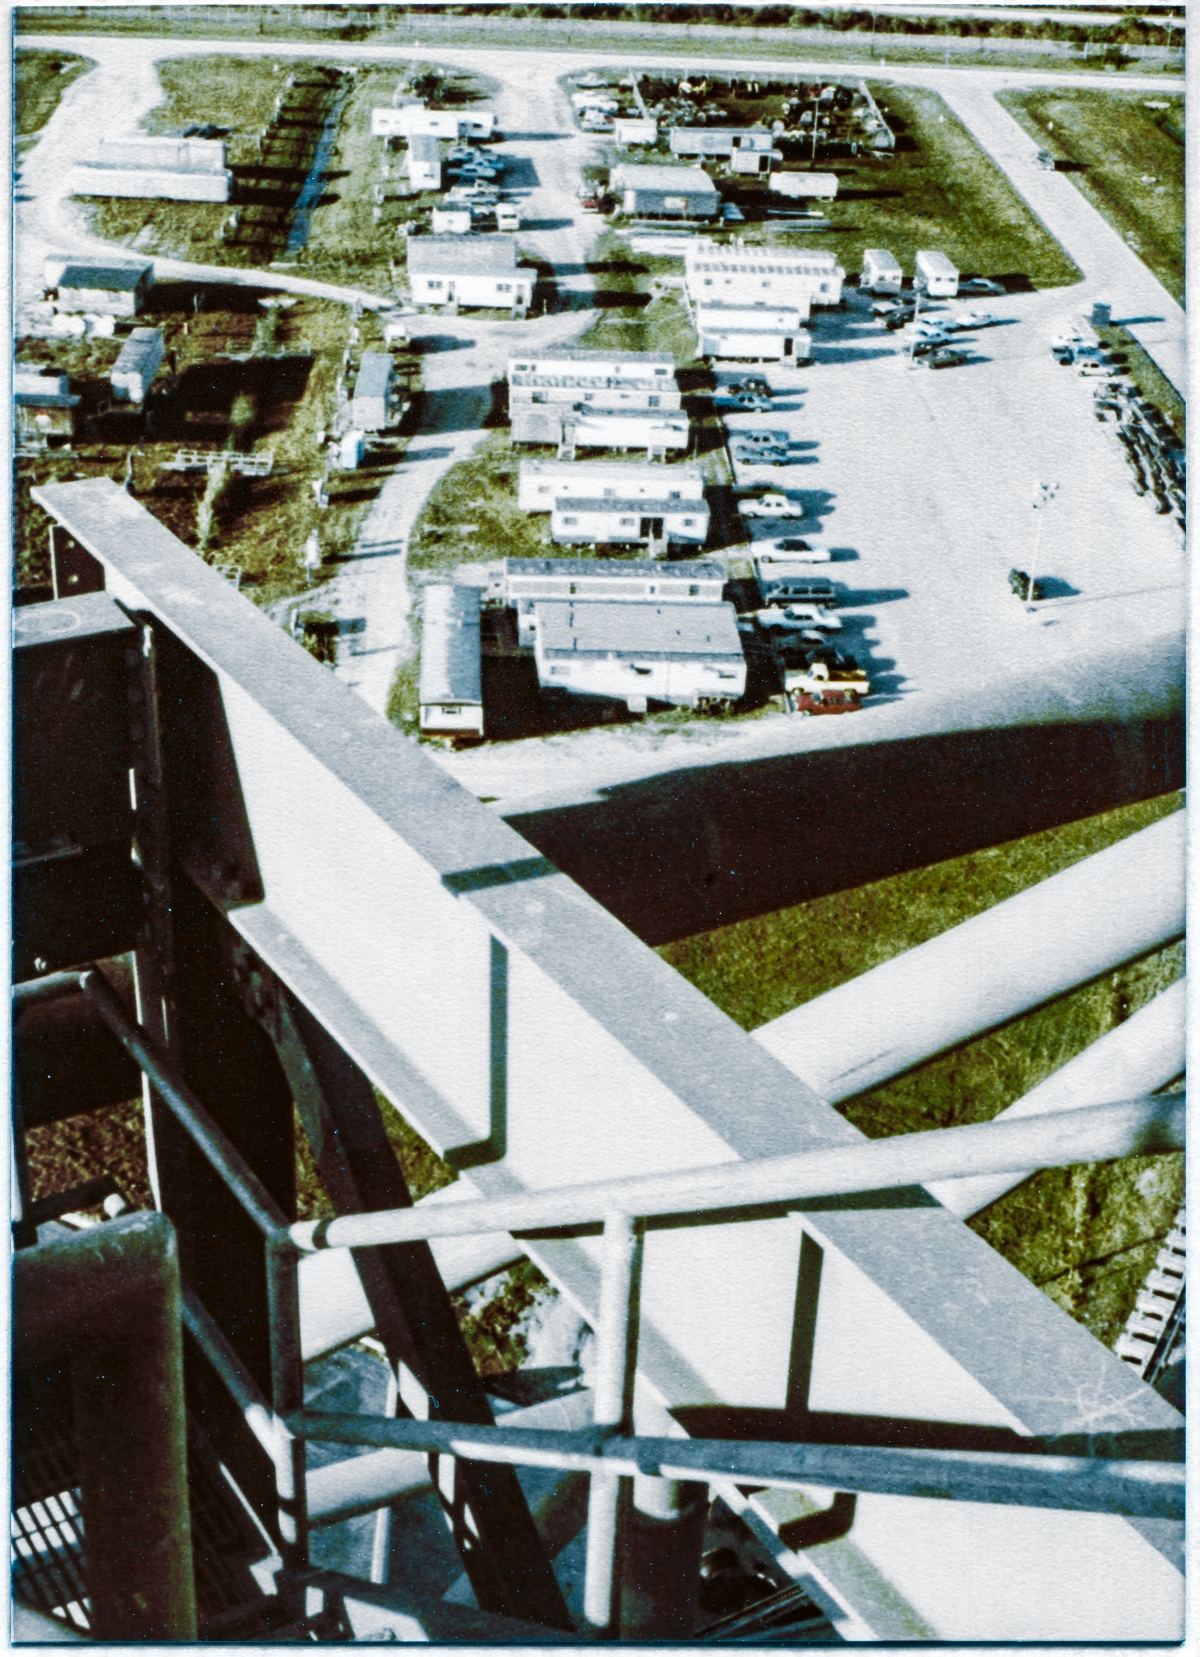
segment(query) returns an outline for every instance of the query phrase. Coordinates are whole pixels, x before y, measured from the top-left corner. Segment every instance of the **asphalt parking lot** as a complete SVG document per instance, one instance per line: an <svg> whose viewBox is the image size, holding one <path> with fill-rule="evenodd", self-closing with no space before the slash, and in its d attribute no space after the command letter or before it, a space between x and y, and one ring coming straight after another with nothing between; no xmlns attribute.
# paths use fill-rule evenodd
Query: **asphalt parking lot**
<svg viewBox="0 0 1200 1657"><path fill-rule="evenodd" d="M1087 657L1098 647L1162 635L1181 622L1184 568L1181 532L1172 518L1157 515L1152 498L1136 496L1113 429L1094 420L1091 381L1054 361L1048 340L1072 314L1071 296L1061 292L963 300L924 314L968 308L995 316L995 324L954 338L972 359L963 366L934 371L905 357L902 340L871 315L869 298L848 290L845 310L814 312L812 366L765 370L775 393L769 413L730 412L729 428L788 430L793 458L790 465L737 465L736 482L780 488L803 504L804 519L786 530L828 542L834 561L819 568L839 586L845 641L870 668L875 704L924 693L943 698ZM1031 614L1010 591L1006 575L1015 566L1048 581L1052 597ZM1058 484L1056 498L1037 513L1030 504L1040 483ZM756 541L784 532L775 521L756 519L749 526ZM871 703L855 719L870 719Z"/></svg>

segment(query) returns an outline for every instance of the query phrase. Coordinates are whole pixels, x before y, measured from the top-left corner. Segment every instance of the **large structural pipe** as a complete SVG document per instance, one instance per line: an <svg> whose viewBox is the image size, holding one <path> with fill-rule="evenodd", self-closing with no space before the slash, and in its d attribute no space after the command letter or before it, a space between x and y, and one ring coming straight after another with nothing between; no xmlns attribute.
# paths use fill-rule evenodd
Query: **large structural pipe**
<svg viewBox="0 0 1200 1657"><path fill-rule="evenodd" d="M1053 1112L1067 1111L1157 1090L1184 1073L1186 1057L1186 980L1179 980L1116 1028L1111 1030L992 1120L1004 1121ZM1036 1171L1032 1168L1020 1173L986 1175L926 1185L928 1190L952 1212L964 1218L972 1216Z"/></svg>
<svg viewBox="0 0 1200 1657"><path fill-rule="evenodd" d="M732 1210L752 1206L802 1205L805 1200L898 1188L944 1178L1178 1150L1184 1146L1185 1100L1181 1094L1119 1102L1024 1120L965 1125L783 1156L574 1186L424 1210L396 1209L293 1224L289 1232L297 1247L307 1250L338 1247L361 1248L487 1230L535 1231L588 1223L615 1207L639 1217Z"/></svg>
<svg viewBox="0 0 1200 1657"><path fill-rule="evenodd" d="M821 1096L835 1103L878 1085L935 1056L1166 943L1184 932L1184 812L1169 816L755 1030L755 1039Z"/></svg>
<svg viewBox="0 0 1200 1657"><path fill-rule="evenodd" d="M14 1356L16 1365L56 1362L70 1364L93 1635L111 1641L195 1641L197 1632L187 1475L186 1420L182 1379L179 1270L174 1229L166 1216L143 1211L78 1236L18 1251L13 1260Z"/></svg>

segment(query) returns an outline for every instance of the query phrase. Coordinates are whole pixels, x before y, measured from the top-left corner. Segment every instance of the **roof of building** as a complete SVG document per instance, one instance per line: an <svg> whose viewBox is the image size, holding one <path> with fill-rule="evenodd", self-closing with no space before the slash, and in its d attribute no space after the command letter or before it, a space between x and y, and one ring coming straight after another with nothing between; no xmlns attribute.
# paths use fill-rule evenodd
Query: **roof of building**
<svg viewBox="0 0 1200 1657"><path fill-rule="evenodd" d="M726 299L712 300L702 297L696 303L695 308L698 318L712 313L715 322L720 323L723 318L728 320L735 316L753 315L755 319L782 316L799 320L800 310L794 303L756 300L740 302Z"/></svg>
<svg viewBox="0 0 1200 1657"><path fill-rule="evenodd" d="M523 458L519 464L519 477L522 482L531 477L543 476L550 480L559 480L583 483L589 480L605 480L661 484L664 490L673 485L693 488L699 495L703 490L703 472L701 467L691 463L671 466L624 459L578 461L538 458Z"/></svg>
<svg viewBox="0 0 1200 1657"><path fill-rule="evenodd" d="M354 393L355 398L385 397L389 391L393 367L393 358L387 352L365 352L362 356Z"/></svg>
<svg viewBox="0 0 1200 1657"><path fill-rule="evenodd" d="M408 243L408 269L413 274L509 274L517 269L516 243L508 238L477 236L432 236L412 237Z"/></svg>
<svg viewBox="0 0 1200 1657"><path fill-rule="evenodd" d="M535 603L539 654L547 655L679 658L696 657L744 660L733 604L723 602L688 604L591 600L549 599Z"/></svg>
<svg viewBox="0 0 1200 1657"><path fill-rule="evenodd" d="M12 382L14 392L44 392L48 391L67 392L69 383L67 374L58 372L44 364L28 364L18 363L14 365Z"/></svg>
<svg viewBox="0 0 1200 1657"><path fill-rule="evenodd" d="M152 264L148 262L138 265L67 262L57 284L58 288L123 292L133 292L152 272Z"/></svg>
<svg viewBox="0 0 1200 1657"><path fill-rule="evenodd" d="M521 558L509 557L503 561L506 579L517 577L601 577L620 581L648 577L670 583L707 579L724 581L726 573L723 563L715 560L620 560L577 558Z"/></svg>
<svg viewBox="0 0 1200 1657"><path fill-rule="evenodd" d="M161 360L163 344L163 333L161 329L143 327L134 329L123 345L112 372L135 371L152 358Z"/></svg>
<svg viewBox="0 0 1200 1657"><path fill-rule="evenodd" d="M940 250L920 250L916 255L916 260L927 268L931 268L957 275L957 269L945 253Z"/></svg>
<svg viewBox="0 0 1200 1657"><path fill-rule="evenodd" d="M690 194L720 195L716 186L702 169L655 164L622 164L612 172L614 179L630 189Z"/></svg>
<svg viewBox="0 0 1200 1657"><path fill-rule="evenodd" d="M662 352L641 352L629 350L611 350L558 347L526 353L521 362L532 364L548 361L558 363L571 362L583 364L594 364L608 362L668 365L673 369L675 365L674 353ZM510 361L510 371L519 360L514 356Z"/></svg>
<svg viewBox="0 0 1200 1657"><path fill-rule="evenodd" d="M425 133L414 133L409 138L409 153L414 159L430 162L441 161L440 141L436 135Z"/></svg>
<svg viewBox="0 0 1200 1657"><path fill-rule="evenodd" d="M70 394L64 389L60 389L55 381L47 378L45 389L35 388L27 386L18 389L14 387L13 400L15 406L28 407L58 407L67 408L77 406L81 400L80 394Z"/></svg>
<svg viewBox="0 0 1200 1657"><path fill-rule="evenodd" d="M674 427L687 426L690 418L684 409L641 409L622 406L609 408L581 401L573 404L545 405L530 405L535 407L551 409L556 407L564 411L570 411L570 416L577 421L583 419L612 419L664 423Z"/></svg>
<svg viewBox="0 0 1200 1657"><path fill-rule="evenodd" d="M148 168L205 173L219 173L225 171L225 146L223 140L161 136L99 141L98 164L108 167Z"/></svg>
<svg viewBox="0 0 1200 1657"><path fill-rule="evenodd" d="M719 244L705 238L694 241L685 251L686 261L702 269L738 271L746 270L773 273L825 273L837 268L837 257L832 251L817 249L797 249L778 246L758 246L735 243Z"/></svg>
<svg viewBox="0 0 1200 1657"><path fill-rule="evenodd" d="M455 701L478 703L482 701L480 643L480 592L478 588L439 583L426 586L423 592L423 617L418 696L422 704Z"/></svg>
<svg viewBox="0 0 1200 1657"><path fill-rule="evenodd" d="M556 513L567 512L593 513L600 512L626 512L641 515L672 515L685 512L707 516L708 508L703 498L686 498L681 496L659 499L647 497L620 498L592 496L580 498L558 497L553 507Z"/></svg>
<svg viewBox="0 0 1200 1657"><path fill-rule="evenodd" d="M864 261L870 260L878 266L900 270L900 264L890 250L877 248L864 249L862 257Z"/></svg>
<svg viewBox="0 0 1200 1657"><path fill-rule="evenodd" d="M744 128L719 126L717 127L680 127L672 129L672 137L677 133L689 137L744 137L748 136L773 138L771 129L760 126Z"/></svg>

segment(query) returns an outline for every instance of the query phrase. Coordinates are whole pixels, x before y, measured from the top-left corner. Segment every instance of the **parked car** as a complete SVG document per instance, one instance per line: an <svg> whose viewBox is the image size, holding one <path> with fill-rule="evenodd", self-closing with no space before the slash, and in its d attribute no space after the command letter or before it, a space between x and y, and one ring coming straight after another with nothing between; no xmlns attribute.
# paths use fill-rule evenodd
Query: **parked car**
<svg viewBox="0 0 1200 1657"><path fill-rule="evenodd" d="M739 207L733 203L725 202L722 207L721 213L722 219L725 223L745 223L745 216Z"/></svg>
<svg viewBox="0 0 1200 1657"><path fill-rule="evenodd" d="M803 507L780 492L771 492L747 497L738 502L738 510L741 515L749 517L803 518L805 514Z"/></svg>
<svg viewBox="0 0 1200 1657"><path fill-rule="evenodd" d="M885 319L885 326L888 331L897 331L911 323L916 313L914 307L909 306L897 309Z"/></svg>
<svg viewBox="0 0 1200 1657"><path fill-rule="evenodd" d="M757 392L731 391L725 388L725 400L740 409L752 412L760 412L769 410L771 405L769 397Z"/></svg>
<svg viewBox="0 0 1200 1657"><path fill-rule="evenodd" d="M778 466L791 464L792 457L788 449L776 447L767 448L762 446L731 446L731 457L735 463L745 465L769 465Z"/></svg>
<svg viewBox="0 0 1200 1657"><path fill-rule="evenodd" d="M915 359L930 356L947 348L948 336L942 333L936 335L914 338L911 343L910 354Z"/></svg>
<svg viewBox="0 0 1200 1657"><path fill-rule="evenodd" d="M799 690L786 693L788 705L793 713L806 715L833 714L859 710L862 705L860 697L854 689L838 686L812 691Z"/></svg>
<svg viewBox="0 0 1200 1657"><path fill-rule="evenodd" d="M989 295L1004 295L1007 291L1003 284L993 279L989 279L981 276L977 276L960 281L958 285L958 294L973 293Z"/></svg>
<svg viewBox="0 0 1200 1657"><path fill-rule="evenodd" d="M754 614L760 627L770 629L792 629L797 628L821 632L840 631L842 627L841 619L828 609L813 603L790 603L783 605L774 605L757 610Z"/></svg>
<svg viewBox="0 0 1200 1657"><path fill-rule="evenodd" d="M948 319L948 324L954 331L961 331L972 330L987 327L995 323L996 319L991 313L971 310L963 310Z"/></svg>
<svg viewBox="0 0 1200 1657"><path fill-rule="evenodd" d="M941 369L965 365L969 360L968 353L957 349L940 348L935 350L929 355L928 362L929 369Z"/></svg>
<svg viewBox="0 0 1200 1657"><path fill-rule="evenodd" d="M755 545L754 550L755 556L764 561L782 560L788 562L826 562L831 560L832 555L827 545L823 542L795 536L788 536Z"/></svg>
<svg viewBox="0 0 1200 1657"><path fill-rule="evenodd" d="M1056 171L1056 160L1052 152L1045 149L1038 149L1035 159L1035 165L1044 170Z"/></svg>
<svg viewBox="0 0 1200 1657"><path fill-rule="evenodd" d="M743 375L739 380L731 382L725 389L732 393L752 393L769 398L772 394L770 384L762 375Z"/></svg>
<svg viewBox="0 0 1200 1657"><path fill-rule="evenodd" d="M788 432L781 430L777 431L764 429L745 429L733 428L728 431L728 440L731 445L736 444L745 447L778 448L787 446L789 441Z"/></svg>

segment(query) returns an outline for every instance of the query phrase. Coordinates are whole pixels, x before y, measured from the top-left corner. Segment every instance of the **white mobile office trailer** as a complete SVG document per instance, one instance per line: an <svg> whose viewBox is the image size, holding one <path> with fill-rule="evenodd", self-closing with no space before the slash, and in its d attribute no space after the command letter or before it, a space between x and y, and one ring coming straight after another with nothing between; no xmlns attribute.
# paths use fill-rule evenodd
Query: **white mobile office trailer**
<svg viewBox="0 0 1200 1657"><path fill-rule="evenodd" d="M554 502L551 515L551 536L556 543L568 545L647 545L664 553L670 545L702 547L708 535L709 515L707 501L637 497L622 499L604 496L580 497L563 496Z"/></svg>
<svg viewBox="0 0 1200 1657"><path fill-rule="evenodd" d="M723 245L699 237L685 249L685 283L689 301L693 306L712 301L792 303L801 308L801 320L807 320L809 306L838 306L845 273L832 251L749 245L739 242Z"/></svg>
<svg viewBox="0 0 1200 1657"><path fill-rule="evenodd" d="M96 161L77 164L72 172L71 187L74 194L109 197L157 198L189 201L222 202L228 201L233 176L226 166L224 141L167 136L100 141Z"/></svg>
<svg viewBox="0 0 1200 1657"><path fill-rule="evenodd" d="M917 253L915 263L914 286L934 298L954 298L957 293L959 273L947 256L939 250L922 250Z"/></svg>
<svg viewBox="0 0 1200 1657"><path fill-rule="evenodd" d="M693 464L665 466L617 460L603 460L580 462L528 458L520 460L518 478L518 505L527 512L550 511L556 500L567 496L634 500L666 498L672 500L703 501L704 481L701 468Z"/></svg>
<svg viewBox="0 0 1200 1657"><path fill-rule="evenodd" d="M431 135L415 134L410 137L405 164L409 180L416 190L440 190L442 182L442 162L439 138Z"/></svg>
<svg viewBox="0 0 1200 1657"><path fill-rule="evenodd" d="M616 143L623 146L634 145L654 145L657 140L657 122L651 118L628 118L616 120L614 124L614 138Z"/></svg>
<svg viewBox="0 0 1200 1657"><path fill-rule="evenodd" d="M836 174L807 172L787 171L772 173L769 185L771 191L792 199L835 199L838 189L838 178Z"/></svg>
<svg viewBox="0 0 1200 1657"><path fill-rule="evenodd" d="M375 107L372 111L371 131L373 136L380 137L400 136L409 139L418 136L431 136L441 139L456 140L459 136L462 117L455 112L431 110L420 104L410 104L399 107Z"/></svg>
<svg viewBox="0 0 1200 1657"><path fill-rule="evenodd" d="M600 408L679 409L682 398L675 380L675 360L671 354L561 348L547 350L538 355L509 359L510 407L522 402L588 404Z"/></svg>
<svg viewBox="0 0 1200 1657"><path fill-rule="evenodd" d="M350 418L353 426L362 431L381 431L389 424L389 404L394 360L387 352L365 352L362 356L350 410Z"/></svg>
<svg viewBox="0 0 1200 1657"><path fill-rule="evenodd" d="M800 326L800 312L795 306L762 304L702 303L695 307L695 323L698 339L698 354L709 360L758 361L807 361L811 354L811 334Z"/></svg>
<svg viewBox="0 0 1200 1657"><path fill-rule="evenodd" d="M732 157L740 151L751 153L767 153L773 151L774 135L770 129L761 127L746 129L711 127L676 127L670 133L669 143L672 154L681 156Z"/></svg>
<svg viewBox="0 0 1200 1657"><path fill-rule="evenodd" d="M419 304L460 304L465 306L505 308L522 315L530 303L536 271L517 265L516 243L508 238L472 235L413 237L408 240L408 271L412 301Z"/></svg>
<svg viewBox="0 0 1200 1657"><path fill-rule="evenodd" d="M163 329L143 327L134 329L124 344L111 373L110 382L114 400L142 403L162 361L164 346Z"/></svg>
<svg viewBox="0 0 1200 1657"><path fill-rule="evenodd" d="M481 664L480 589L449 584L433 584L423 588L423 619L418 689L421 733L459 738L482 738L484 731Z"/></svg>
<svg viewBox="0 0 1200 1657"><path fill-rule="evenodd" d="M516 403L510 406L512 441L554 445L572 451L581 448L644 450L648 456L688 450L689 441L689 421L685 410L624 408L612 411L579 403Z"/></svg>
<svg viewBox="0 0 1200 1657"><path fill-rule="evenodd" d="M497 585L501 602L517 611L519 644L531 648L536 631L535 606L546 599L633 603L698 603L710 605L721 602L726 578L725 566L718 560L687 560L665 563L649 560L605 560L569 558L508 559L504 560Z"/></svg>
<svg viewBox="0 0 1200 1657"><path fill-rule="evenodd" d="M746 666L732 604L623 603L543 600L535 604L535 657L541 688L563 690L573 694L624 701L631 712L645 712L650 700L687 707L739 698L745 690Z"/></svg>
<svg viewBox="0 0 1200 1657"><path fill-rule="evenodd" d="M784 157L781 151L772 148L759 150L735 149L729 159L730 172L735 175L757 175L766 176L771 174L782 165Z"/></svg>
<svg viewBox="0 0 1200 1657"><path fill-rule="evenodd" d="M901 266L889 249L864 249L860 285L861 290L877 294L888 294L899 293L903 285L903 274Z"/></svg>

